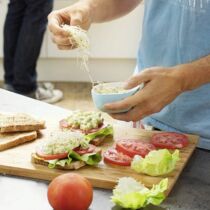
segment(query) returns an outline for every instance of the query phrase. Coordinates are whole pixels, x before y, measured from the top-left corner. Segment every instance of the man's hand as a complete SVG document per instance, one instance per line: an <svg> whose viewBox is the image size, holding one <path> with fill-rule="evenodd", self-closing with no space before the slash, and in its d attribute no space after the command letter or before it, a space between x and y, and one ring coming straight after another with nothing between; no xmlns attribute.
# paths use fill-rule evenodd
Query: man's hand
<svg viewBox="0 0 210 210"><path fill-rule="evenodd" d="M119 120L128 121L137 121L147 116L158 112L162 109L168 104L172 102L178 95L182 93L184 88L184 84L182 76L176 68L155 67L153 68L147 69L132 77L128 80L125 88L128 89L132 88L142 83L145 84L143 89L138 91L135 95L129 97L121 101L105 105L105 108L111 110L115 111L132 107L132 109L125 113L111 114L112 117Z"/></svg>
<svg viewBox="0 0 210 210"><path fill-rule="evenodd" d="M89 29L89 28L91 24L91 20L90 9L88 5L82 2L79 2L71 6L60 10L56 10L49 14L48 18L49 22L48 25L49 25L49 29L52 34L52 41L56 44L58 48L62 50L66 50L71 49L75 47L69 38L69 33L64 30L61 26L64 24L66 24L74 26L78 26L85 30Z"/></svg>

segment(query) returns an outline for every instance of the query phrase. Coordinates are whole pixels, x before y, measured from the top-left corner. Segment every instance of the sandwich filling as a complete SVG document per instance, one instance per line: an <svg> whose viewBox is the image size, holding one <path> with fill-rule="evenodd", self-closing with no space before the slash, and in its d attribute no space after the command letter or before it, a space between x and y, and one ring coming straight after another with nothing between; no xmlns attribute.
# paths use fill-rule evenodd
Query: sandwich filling
<svg viewBox="0 0 210 210"><path fill-rule="evenodd" d="M110 125L104 125L104 120L100 112L89 111L84 112L80 111L75 111L68 117L67 118L60 121L60 127L66 130L69 129L69 130L78 131L81 133L85 134L85 139L89 142L97 138L103 138L109 135L113 135L113 127Z"/></svg>
<svg viewBox="0 0 210 210"><path fill-rule="evenodd" d="M60 131L52 133L51 133L49 137L51 139L44 144L39 146L36 151L36 156L46 162L48 162L48 167L51 168L55 168L57 164L58 165L64 167L69 165L74 161L82 161L89 165L94 165L101 161L101 150L92 145L89 145L85 139L83 134L75 132L67 131Z"/></svg>

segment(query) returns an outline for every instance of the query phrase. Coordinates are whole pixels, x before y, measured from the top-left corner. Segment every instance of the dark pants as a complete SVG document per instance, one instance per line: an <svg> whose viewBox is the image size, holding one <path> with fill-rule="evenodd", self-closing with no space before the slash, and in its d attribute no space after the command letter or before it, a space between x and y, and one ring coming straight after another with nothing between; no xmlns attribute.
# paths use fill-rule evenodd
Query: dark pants
<svg viewBox="0 0 210 210"><path fill-rule="evenodd" d="M4 29L4 53L5 83L12 85L15 90L20 93L29 93L36 90L37 86L37 80L36 65L42 43L43 37L46 27L48 14L52 11L53 0L10 0L10 2L8 5L8 12L6 18Z"/></svg>

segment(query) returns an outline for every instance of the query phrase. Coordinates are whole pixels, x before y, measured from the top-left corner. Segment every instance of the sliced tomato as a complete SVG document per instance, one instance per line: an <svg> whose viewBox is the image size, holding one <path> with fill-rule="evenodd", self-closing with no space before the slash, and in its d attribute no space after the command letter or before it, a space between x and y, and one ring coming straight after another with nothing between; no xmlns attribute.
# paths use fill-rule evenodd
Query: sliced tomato
<svg viewBox="0 0 210 210"><path fill-rule="evenodd" d="M178 133L172 132L162 132L153 135L151 141L152 144L158 148L174 149L178 149L186 147L189 143L188 137L186 135Z"/></svg>
<svg viewBox="0 0 210 210"><path fill-rule="evenodd" d="M101 126L100 124L98 128L94 128L87 131L84 131L86 135L87 134L94 133L106 127L107 126L102 123Z"/></svg>
<svg viewBox="0 0 210 210"><path fill-rule="evenodd" d="M50 160L59 159L66 158L68 156L68 152L66 152L58 154L45 154L41 149L37 149L36 154L37 156L44 159L45 160Z"/></svg>
<svg viewBox="0 0 210 210"><path fill-rule="evenodd" d="M103 123L98 126L100 127L87 130L83 130L78 128L73 128L71 127L66 119L64 119L60 121L59 124L61 128L67 128L73 131L78 131L83 133L86 134L94 133L100 130L101 129L106 127L107 126L103 124Z"/></svg>
<svg viewBox="0 0 210 210"><path fill-rule="evenodd" d="M151 151L156 149L154 145L150 143L141 141L140 140L124 139L125 140L121 140L117 141L116 146L116 150L122 153L131 157L134 157L135 155L139 155L143 157L144 157Z"/></svg>
<svg viewBox="0 0 210 210"><path fill-rule="evenodd" d="M81 155L94 152L95 150L96 152L96 146L90 144L89 147L84 149L85 148L78 147L73 150L78 153L80 155Z"/></svg>
<svg viewBox="0 0 210 210"><path fill-rule="evenodd" d="M113 148L112 148L108 149L108 150L104 152L103 157L104 155L104 162L110 164L118 165L123 166L130 166L132 159L132 158L124 154L119 152L115 149Z"/></svg>
<svg viewBox="0 0 210 210"><path fill-rule="evenodd" d="M69 126L69 125L66 119L62 119L64 120L59 121L59 124L61 128L68 128Z"/></svg>

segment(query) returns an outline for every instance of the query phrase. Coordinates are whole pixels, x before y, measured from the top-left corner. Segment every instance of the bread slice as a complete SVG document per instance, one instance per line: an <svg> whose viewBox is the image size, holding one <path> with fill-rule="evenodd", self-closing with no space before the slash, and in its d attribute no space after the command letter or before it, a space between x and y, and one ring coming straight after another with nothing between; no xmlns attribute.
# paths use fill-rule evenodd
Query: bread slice
<svg viewBox="0 0 210 210"><path fill-rule="evenodd" d="M46 128L45 127L45 122L40 120L35 119L29 115L27 114L22 113L18 113L16 114L0 114L0 133L6 133L24 131L35 131Z"/></svg>
<svg viewBox="0 0 210 210"><path fill-rule="evenodd" d="M105 136L100 136L102 137L97 137L89 142L91 143L89 144L92 144L96 146L102 145L101 144L105 141L103 140L107 137Z"/></svg>
<svg viewBox="0 0 210 210"><path fill-rule="evenodd" d="M18 145L22 144L26 142L35 140L37 137L37 133L36 131L32 131L30 132L21 132L6 134L8 133L1 134L0 132L0 151L2 151Z"/></svg>
<svg viewBox="0 0 210 210"><path fill-rule="evenodd" d="M76 161L74 161L71 163L72 164L66 165L63 167L59 165L56 165L55 167L56 169L69 170L73 170L78 169L86 165L86 163L82 161L78 161L80 160ZM49 163L43 159L39 157L34 153L32 153L31 157L31 161L32 163L41 165L48 166Z"/></svg>

